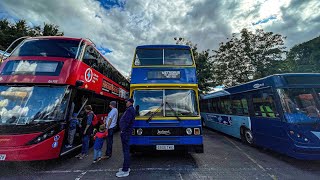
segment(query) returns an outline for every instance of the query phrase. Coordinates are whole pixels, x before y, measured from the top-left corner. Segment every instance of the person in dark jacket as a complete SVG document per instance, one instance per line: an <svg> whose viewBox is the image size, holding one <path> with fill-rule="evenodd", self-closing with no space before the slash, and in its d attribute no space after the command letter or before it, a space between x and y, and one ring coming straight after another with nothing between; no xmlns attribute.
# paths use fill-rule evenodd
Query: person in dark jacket
<svg viewBox="0 0 320 180"><path fill-rule="evenodd" d="M129 176L130 168L130 159L129 140L130 136L132 135L133 125L135 118L135 110L133 106L134 100L132 99L127 99L126 102L127 109L126 110L122 116L119 123L121 132L121 137L123 153L124 158L123 167L118 170L120 171L116 173L116 176L119 177L125 177Z"/></svg>
<svg viewBox="0 0 320 180"><path fill-rule="evenodd" d="M92 122L94 118L94 113L93 113L91 105L86 105L84 109L87 114L87 116L84 120L82 124L82 126L81 131L83 136L82 139L82 149L80 157L79 155L78 158L81 159L82 159L88 156L89 145L90 137L93 132L93 127Z"/></svg>

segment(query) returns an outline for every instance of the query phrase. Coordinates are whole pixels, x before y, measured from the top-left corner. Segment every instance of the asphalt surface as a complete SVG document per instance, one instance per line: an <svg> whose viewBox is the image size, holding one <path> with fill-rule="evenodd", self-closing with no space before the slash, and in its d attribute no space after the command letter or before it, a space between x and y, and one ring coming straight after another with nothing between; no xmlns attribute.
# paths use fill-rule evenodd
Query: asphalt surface
<svg viewBox="0 0 320 180"><path fill-rule="evenodd" d="M305 179L320 179L320 161L306 161L298 160L260 148L250 147L242 143L237 139L225 135L212 130L205 129L204 134L204 141L205 153L201 154L167 153L161 153L157 152L146 154L136 154L131 158L132 162L130 176L125 179L191 179ZM93 152L91 148L90 155L86 159L80 160L74 158L74 154L55 160L42 162L22 163L0 163L0 179L17 179L21 180L28 179L44 179L48 180L71 179L77 180L88 179L119 179L114 176L122 164L122 154L119 134L115 134L115 138L113 155L110 159L101 161L96 164L92 164L93 156Z"/></svg>

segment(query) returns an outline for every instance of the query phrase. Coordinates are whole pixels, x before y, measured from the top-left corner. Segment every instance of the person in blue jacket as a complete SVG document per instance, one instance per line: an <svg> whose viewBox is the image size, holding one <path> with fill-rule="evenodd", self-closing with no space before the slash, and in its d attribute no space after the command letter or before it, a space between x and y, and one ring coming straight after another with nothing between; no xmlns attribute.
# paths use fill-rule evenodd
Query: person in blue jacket
<svg viewBox="0 0 320 180"><path fill-rule="evenodd" d="M126 100L126 104L127 108L123 115L122 116L119 123L121 132L121 137L123 153L124 158L123 167L118 170L120 171L116 173L116 176L119 177L125 177L129 176L130 168L130 156L129 143L129 139L132 134L133 129L133 125L135 118L135 110L133 106L134 100L130 98L131 99Z"/></svg>
<svg viewBox="0 0 320 180"><path fill-rule="evenodd" d="M90 137L93 132L93 127L92 122L95 116L93 111L91 105L86 105L84 109L87 114L87 117L83 119L81 127L81 131L83 136L82 137L82 147L81 154L76 156L77 157L80 159L82 159L88 156L89 146Z"/></svg>

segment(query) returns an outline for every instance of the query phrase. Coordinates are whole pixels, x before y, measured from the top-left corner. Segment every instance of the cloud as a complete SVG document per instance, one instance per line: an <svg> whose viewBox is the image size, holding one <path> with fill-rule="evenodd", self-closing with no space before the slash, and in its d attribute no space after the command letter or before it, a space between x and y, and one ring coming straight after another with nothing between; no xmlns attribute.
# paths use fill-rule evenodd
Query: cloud
<svg viewBox="0 0 320 180"><path fill-rule="evenodd" d="M287 36L287 46L292 47L293 45L310 39L319 36L319 0L304 1L294 0L262 0L254 1L250 0L236 1L232 1L192 0L188 1L182 0L168 1L150 0L146 1L130 0L126 1L122 0L114 0L110 1L104 0L99 1L93 0L72 0L64 1L52 0L48 1L42 0L27 1L23 0L4 0L0 2L0 16L5 17L12 17L12 19L25 19L35 25L41 25L45 22L59 25L61 30L68 36L79 37L87 37L93 40L95 44L99 47L111 63L124 74L128 76L133 58L134 49L137 45L150 44L175 44L174 37L183 37L197 44L200 50L207 49L216 49L221 41L225 41L234 33L240 32L242 28L254 29L260 28ZM274 15L277 19L253 26L252 23L265 19Z"/></svg>
<svg viewBox="0 0 320 180"><path fill-rule="evenodd" d="M282 35L287 36L286 44L289 48L296 44L304 42L319 36L320 34L319 27L320 29L320 11L317 9L320 9L320 2L315 0L313 1L306 1L292 0L288 6L281 8L282 20L277 23L265 27L266 30L271 31L282 34Z"/></svg>

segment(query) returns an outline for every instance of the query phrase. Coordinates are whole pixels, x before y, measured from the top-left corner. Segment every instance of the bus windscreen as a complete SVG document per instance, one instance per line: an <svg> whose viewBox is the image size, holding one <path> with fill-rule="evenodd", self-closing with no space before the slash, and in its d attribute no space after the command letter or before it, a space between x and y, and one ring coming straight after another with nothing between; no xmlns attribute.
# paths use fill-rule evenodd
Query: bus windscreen
<svg viewBox="0 0 320 180"><path fill-rule="evenodd" d="M149 116L153 114L156 116L164 116L168 117L179 116L194 116L198 115L196 98L194 90L185 90L167 89L165 90L135 90L133 96L135 101L134 106L139 108L138 116Z"/></svg>
<svg viewBox="0 0 320 180"><path fill-rule="evenodd" d="M33 56L52 57L76 58L75 57L78 49L79 41L72 40L56 39L32 39L24 41L14 52L13 52L11 56Z"/></svg>
<svg viewBox="0 0 320 180"><path fill-rule="evenodd" d="M191 51L186 49L137 49L136 54L135 60L134 64L137 66L148 66L167 65L192 65L193 63L191 53Z"/></svg>
<svg viewBox="0 0 320 180"><path fill-rule="evenodd" d="M61 87L40 87L36 86L24 87L20 87L0 86L0 124L25 124L46 122L50 121L63 120L66 109L67 103L67 95L68 91L65 86Z"/></svg>
<svg viewBox="0 0 320 180"><path fill-rule="evenodd" d="M320 108L317 104L318 98L320 93L320 89L306 88L290 88L286 89L278 89L279 96L280 96L283 109L285 113L285 115L289 123L315 123L320 122Z"/></svg>

